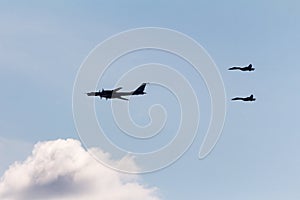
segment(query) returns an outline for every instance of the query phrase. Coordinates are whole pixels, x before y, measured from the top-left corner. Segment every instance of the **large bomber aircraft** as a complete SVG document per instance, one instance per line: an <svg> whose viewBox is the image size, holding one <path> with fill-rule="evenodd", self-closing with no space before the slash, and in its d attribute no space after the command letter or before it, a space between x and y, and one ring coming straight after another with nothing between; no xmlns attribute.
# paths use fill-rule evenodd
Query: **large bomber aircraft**
<svg viewBox="0 0 300 200"><path fill-rule="evenodd" d="M85 93L89 96L99 96L102 100L102 98L111 99L116 99L127 100L129 99L122 97L124 96L141 95L147 94L144 91L146 84L147 83L143 83L143 84L136 89L136 90L128 92L120 92L118 91L122 89L122 87L117 88L112 90L104 90L103 88L101 92L100 90L97 92L91 92Z"/></svg>

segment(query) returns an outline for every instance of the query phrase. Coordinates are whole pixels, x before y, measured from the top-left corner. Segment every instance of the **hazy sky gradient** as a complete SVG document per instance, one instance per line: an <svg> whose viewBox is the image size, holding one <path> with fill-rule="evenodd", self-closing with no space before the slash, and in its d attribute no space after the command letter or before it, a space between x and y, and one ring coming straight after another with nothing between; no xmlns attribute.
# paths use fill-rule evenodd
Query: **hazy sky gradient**
<svg viewBox="0 0 300 200"><path fill-rule="evenodd" d="M172 166L158 172L143 175L143 179L150 185L157 186L165 199L179 200L188 198L212 200L216 199L233 200L267 199L278 200L285 199L296 200L300 198L299 187L300 183L299 158L300 149L299 120L300 107L297 105L300 100L299 68L300 36L300 4L297 0L279 1L256 1L187 1L132 1L128 2L114 1L52 1L47 3L38 1L1 1L0 6L0 88L2 95L0 107L0 150L8 153L0 153L1 174L13 160L25 158L29 153L33 144L39 141L62 138L78 138L73 121L71 99L74 79L81 63L90 51L99 43L112 35L125 30L138 27L153 26L175 29L192 37L206 49L218 66L224 81L228 98L228 110L223 135L212 153L205 160L198 160L198 153L206 125L201 126L195 142L186 154ZM208 124L209 98L202 79L197 85L197 78L189 71L182 71L196 88L200 87L197 95L202 101L204 124ZM157 52L147 52L135 61L133 56L123 60L120 64L126 65L148 62L154 59L161 60L174 64L177 70L181 67L175 58L168 60L168 55L157 56ZM227 68L233 65L244 65L253 64L257 71L250 74L235 72L228 72ZM229 101L232 96L245 96L253 93L257 98L257 102L248 104ZM99 109L108 111L108 103L99 101ZM153 87L148 87L148 94L151 90L154 98L160 96ZM102 86L106 88L114 86L106 82ZM146 112L140 123L147 121ZM117 129L106 127L113 132ZM147 95L149 102L153 100Z"/></svg>

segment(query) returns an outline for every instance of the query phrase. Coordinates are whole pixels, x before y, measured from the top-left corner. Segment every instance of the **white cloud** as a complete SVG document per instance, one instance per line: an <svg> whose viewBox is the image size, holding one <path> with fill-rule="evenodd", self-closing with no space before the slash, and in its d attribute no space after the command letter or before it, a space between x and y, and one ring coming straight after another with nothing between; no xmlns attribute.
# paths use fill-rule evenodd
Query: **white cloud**
<svg viewBox="0 0 300 200"><path fill-rule="evenodd" d="M10 166L8 170L3 175L0 182L0 199L3 200L68 200L123 200L158 200L157 189L152 187L150 188L140 184L137 176L126 175L115 171L108 168L95 161L88 152L83 149L79 141L72 139L63 140L59 140L43 142L36 144L31 155L22 163L17 162ZM133 167L137 167L131 158L125 158L120 161L120 165L128 164ZM109 155L97 150L97 152L110 162L118 162L116 161L111 161Z"/></svg>

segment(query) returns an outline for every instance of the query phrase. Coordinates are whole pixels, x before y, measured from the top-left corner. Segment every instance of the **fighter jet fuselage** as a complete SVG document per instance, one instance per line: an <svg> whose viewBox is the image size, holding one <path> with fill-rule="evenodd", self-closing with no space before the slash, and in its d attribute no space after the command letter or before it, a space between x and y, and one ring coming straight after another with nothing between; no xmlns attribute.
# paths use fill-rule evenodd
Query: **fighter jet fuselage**
<svg viewBox="0 0 300 200"><path fill-rule="evenodd" d="M256 100L253 95L248 96L250 97L236 97L232 99L233 101L237 100L248 101L255 101Z"/></svg>
<svg viewBox="0 0 300 200"><path fill-rule="evenodd" d="M249 66L243 67L232 67L227 70L234 70L249 71L253 71L256 69L252 67L252 64L247 65Z"/></svg>

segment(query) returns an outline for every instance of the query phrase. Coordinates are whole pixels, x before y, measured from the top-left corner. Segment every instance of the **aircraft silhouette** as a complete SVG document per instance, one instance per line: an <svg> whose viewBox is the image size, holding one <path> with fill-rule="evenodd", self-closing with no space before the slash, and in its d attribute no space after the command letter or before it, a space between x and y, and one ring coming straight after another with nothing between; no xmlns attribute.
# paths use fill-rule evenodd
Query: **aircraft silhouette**
<svg viewBox="0 0 300 200"><path fill-rule="evenodd" d="M144 91L146 84L147 83L143 83L143 84L136 89L136 90L128 92L117 92L123 88L121 87L117 88L113 90L104 90L103 88L101 92L100 90L97 92L91 92L85 93L89 96L99 96L102 100L102 98L111 99L118 98L116 99L127 100L129 99L122 97L124 96L141 95L147 94Z"/></svg>
<svg viewBox="0 0 300 200"><path fill-rule="evenodd" d="M243 97L245 98L241 97L236 97L230 100L236 101L235 100L249 101L255 101L256 100L253 95L252 93L249 97Z"/></svg>
<svg viewBox="0 0 300 200"><path fill-rule="evenodd" d="M252 64L247 65L249 66L243 67L239 67L235 66L237 67L232 67L227 70L234 70L249 71L253 71L256 69L252 67Z"/></svg>

